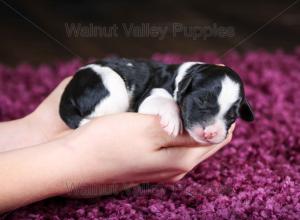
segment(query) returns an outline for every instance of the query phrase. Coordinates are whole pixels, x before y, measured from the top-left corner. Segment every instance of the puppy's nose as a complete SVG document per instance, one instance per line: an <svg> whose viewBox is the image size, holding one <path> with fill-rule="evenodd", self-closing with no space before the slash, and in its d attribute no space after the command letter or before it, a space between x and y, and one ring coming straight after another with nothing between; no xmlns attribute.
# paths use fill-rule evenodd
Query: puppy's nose
<svg viewBox="0 0 300 220"><path fill-rule="evenodd" d="M204 131L203 135L205 139L209 140L213 138L217 135L217 132L208 131Z"/></svg>

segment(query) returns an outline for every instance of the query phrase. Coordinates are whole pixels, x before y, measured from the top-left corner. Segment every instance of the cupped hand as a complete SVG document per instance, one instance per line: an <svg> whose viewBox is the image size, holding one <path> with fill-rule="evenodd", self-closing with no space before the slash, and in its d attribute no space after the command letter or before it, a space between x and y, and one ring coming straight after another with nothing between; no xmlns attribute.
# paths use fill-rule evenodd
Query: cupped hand
<svg viewBox="0 0 300 220"><path fill-rule="evenodd" d="M69 185L81 187L92 185L98 185L98 186L110 184L122 184L122 189L141 183L152 182L173 182L179 180L188 172L199 163L213 154L231 140L234 126L230 129L229 134L226 140L220 144L208 146L200 146L187 135L183 135L175 138L171 137L161 128L158 116L146 115L134 113L121 113L123 114L109 115L97 118L63 137L63 145L70 149L74 157L73 176L69 180Z"/></svg>
<svg viewBox="0 0 300 220"><path fill-rule="evenodd" d="M71 131L71 130L62 120L59 115L59 105L61 96L66 86L72 77L68 77L61 81L60 83L42 102L33 112L26 117L27 121L32 129L35 133L35 134L39 136L40 142L44 142L49 141L61 135L66 132Z"/></svg>

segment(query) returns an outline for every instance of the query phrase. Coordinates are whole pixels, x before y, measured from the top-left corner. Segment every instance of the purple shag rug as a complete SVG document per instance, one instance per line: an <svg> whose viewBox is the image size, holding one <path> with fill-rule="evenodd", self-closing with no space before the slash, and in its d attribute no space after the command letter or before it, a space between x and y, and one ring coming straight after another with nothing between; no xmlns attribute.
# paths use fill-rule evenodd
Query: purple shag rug
<svg viewBox="0 0 300 220"><path fill-rule="evenodd" d="M280 51L270 53L263 51L248 52L242 55L234 52L221 59L214 53L202 53L186 56L171 54L153 54L153 59L169 63L176 63L188 60L197 60L215 63L224 63L239 72L245 83L247 96L256 114L256 122L249 124L238 121L232 143L221 150L216 154L199 165L182 180L174 184L163 185L159 184L144 188L140 187L117 194L100 198L84 200L77 199L55 198L48 199L11 212L7 217L14 219L162 219L300 219L300 47L293 52L287 53ZM82 63L78 59L72 61L50 65L46 64L35 67L23 63L14 68L10 68L4 65L0 65L0 121L21 117L33 110L63 78L73 73Z"/></svg>

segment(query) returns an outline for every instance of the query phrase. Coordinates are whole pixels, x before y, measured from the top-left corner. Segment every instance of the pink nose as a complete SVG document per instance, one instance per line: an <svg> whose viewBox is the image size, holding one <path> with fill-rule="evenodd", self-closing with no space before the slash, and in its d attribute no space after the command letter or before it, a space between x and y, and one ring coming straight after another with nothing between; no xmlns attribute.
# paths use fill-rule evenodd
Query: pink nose
<svg viewBox="0 0 300 220"><path fill-rule="evenodd" d="M209 140L213 138L217 135L217 132L205 131L204 131L203 135L205 139Z"/></svg>

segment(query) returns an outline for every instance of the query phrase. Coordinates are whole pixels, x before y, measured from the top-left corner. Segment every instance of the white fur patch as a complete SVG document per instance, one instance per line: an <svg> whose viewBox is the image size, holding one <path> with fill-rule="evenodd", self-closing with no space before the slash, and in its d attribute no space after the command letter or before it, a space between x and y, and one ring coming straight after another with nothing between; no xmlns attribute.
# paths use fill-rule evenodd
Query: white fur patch
<svg viewBox="0 0 300 220"><path fill-rule="evenodd" d="M128 66L132 67L134 65L131 63L127 63L127 67Z"/></svg>
<svg viewBox="0 0 300 220"><path fill-rule="evenodd" d="M161 124L166 132L170 135L177 136L182 130L181 117L180 119L179 109L177 104L174 100L172 96L164 89L160 88L156 88L151 90L150 96L149 96L143 101L139 107L138 111L139 113L148 114L159 115L161 119Z"/></svg>
<svg viewBox="0 0 300 220"><path fill-rule="evenodd" d="M173 99L169 92L166 90L162 88L155 88L153 89L152 89L150 93L151 95L151 97L163 97L169 99Z"/></svg>
<svg viewBox="0 0 300 220"><path fill-rule="evenodd" d="M182 64L179 67L177 75L175 79L175 89L173 95L174 99L177 100L177 95L178 91L179 87L178 89L179 84L186 75L187 74L187 70L193 66L193 65L198 64L203 64L203 62L186 62Z"/></svg>
<svg viewBox="0 0 300 220"><path fill-rule="evenodd" d="M222 81L222 86L221 91L218 98L218 103L220 107L219 116L223 117L226 112L227 112L234 102L236 102L239 97L240 85L232 80L227 76L225 76L225 77Z"/></svg>
<svg viewBox="0 0 300 220"><path fill-rule="evenodd" d="M102 66L95 64L91 64L81 68L81 69L86 68L91 68L95 73L101 77L104 87L109 91L109 95L100 101L96 106L93 112L83 120L80 124L81 125L85 124L91 118L98 117L103 115L116 113L125 112L128 110L130 103L130 99L125 83L121 77L115 71L108 67Z"/></svg>
<svg viewBox="0 0 300 220"><path fill-rule="evenodd" d="M81 120L79 124L79 127L84 125L90 121L90 119L87 119L85 118Z"/></svg>

